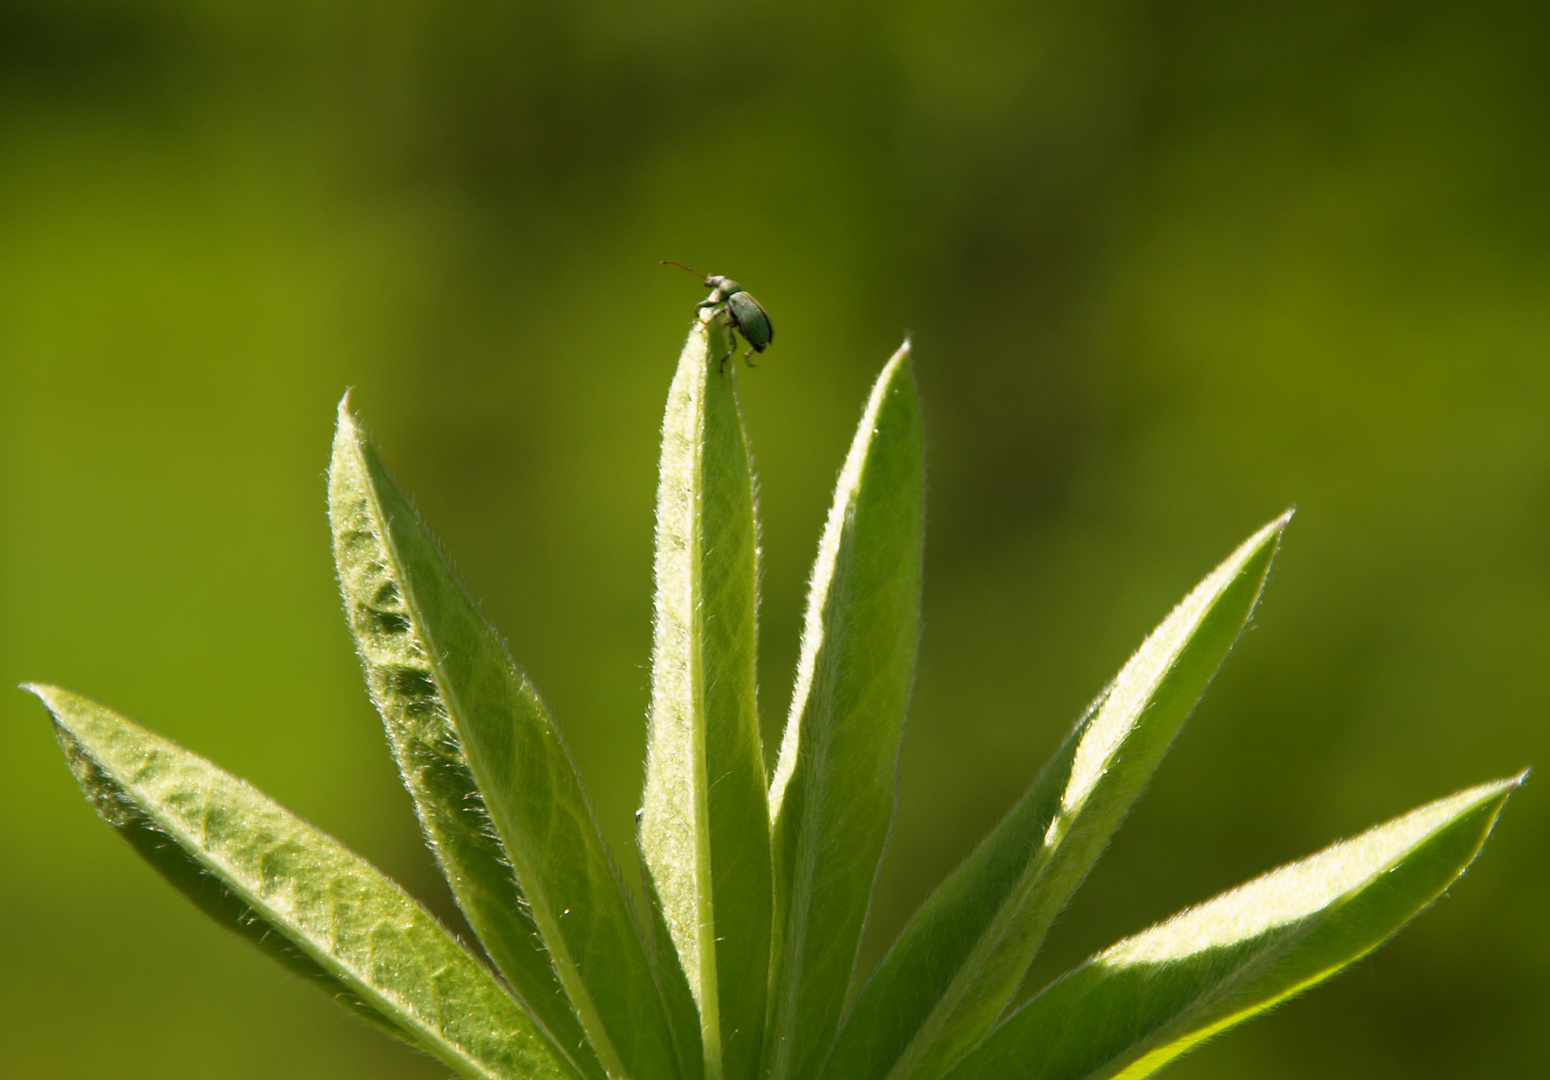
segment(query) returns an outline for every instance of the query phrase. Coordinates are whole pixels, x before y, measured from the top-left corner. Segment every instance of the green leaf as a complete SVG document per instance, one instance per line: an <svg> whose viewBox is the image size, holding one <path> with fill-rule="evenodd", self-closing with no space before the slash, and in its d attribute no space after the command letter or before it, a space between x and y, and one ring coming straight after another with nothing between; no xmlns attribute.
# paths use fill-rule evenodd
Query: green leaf
<svg viewBox="0 0 1550 1080"><path fill-rule="evenodd" d="M872 392L841 473L814 569L792 706L771 791L776 897L771 1002L765 1049L766 1074L773 1080L815 1075L833 1036L850 981L878 865L894 812L898 748L912 683L918 636L924 503L923 440L918 400L907 344L887 363Z"/></svg>
<svg viewBox="0 0 1550 1080"><path fill-rule="evenodd" d="M641 870L649 917L647 924L648 950L656 969L682 1071L682 1080L703 1080L704 1068L699 1012L665 921L662 903L657 893L648 868L642 864Z"/></svg>
<svg viewBox="0 0 1550 1080"><path fill-rule="evenodd" d="M750 461L735 389L736 367L717 363L731 345L723 316L706 309L690 330L670 392L664 421L657 508L655 633L648 754L640 839L664 919L699 1008L706 1078L752 1080L758 1071L767 991L771 903L770 826L756 698L757 535Z"/></svg>
<svg viewBox="0 0 1550 1080"><path fill-rule="evenodd" d="M463 751L461 740L436 686L436 678L382 542L380 519L363 457L361 433L342 406L329 490L336 563L349 621L374 702L384 719L388 740L430 846L458 902L492 960L556 1042L586 1076L599 1080L605 1075L566 996L523 897Z"/></svg>
<svg viewBox="0 0 1550 1080"><path fill-rule="evenodd" d="M1312 986L1378 946L1444 891L1474 859L1510 793L1522 782L1522 775L1459 792L1247 883L1114 946L1050 986L1007 1020L948 1074L951 1080L1000 1080L1012 1076L1034 1080L1139 1080L1209 1037Z"/></svg>
<svg viewBox="0 0 1550 1080"><path fill-rule="evenodd" d="M368 863L237 778L90 700L53 687L31 686L53 714L60 743L89 801L158 871L216 921L247 938L366 1019L445 1062L463 1076L482 1080L571 1077L528 1015L489 972L412 899Z"/></svg>
<svg viewBox="0 0 1550 1080"><path fill-rule="evenodd" d="M596 1057L609 1076L664 1080L677 1075L675 1054L653 969L573 763L545 706L450 568L441 550L342 401L330 475L330 499L341 584L374 699L383 714L428 831L434 826L457 835L462 846L441 853L476 931L530 1008L561 1030L560 1008L543 972L533 926ZM514 900L490 863L504 851L529 917L502 923ZM500 850L472 835L491 827ZM456 800L478 793L483 799L464 802L460 827Z"/></svg>
<svg viewBox="0 0 1550 1080"><path fill-rule="evenodd" d="M991 1028L1013 996L1052 921L1094 863L1244 627L1260 595L1289 513L1262 528L1207 577L1155 630L1075 727L1018 805L917 912L846 1017L824 1072L835 1080L934 1080Z"/></svg>

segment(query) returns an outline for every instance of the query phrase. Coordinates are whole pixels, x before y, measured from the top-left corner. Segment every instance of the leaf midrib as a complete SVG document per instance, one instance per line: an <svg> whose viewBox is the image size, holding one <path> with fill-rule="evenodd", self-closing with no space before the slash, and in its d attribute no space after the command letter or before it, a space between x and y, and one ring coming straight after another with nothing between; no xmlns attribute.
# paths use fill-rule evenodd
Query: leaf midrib
<svg viewBox="0 0 1550 1080"><path fill-rule="evenodd" d="M689 717L694 765L689 779L693 801L695 849L695 900L701 1028L706 1080L722 1080L721 1038L708 784L708 738L704 680L705 600L704 577L705 422L708 390L708 346L712 324L706 320L707 366L697 372L692 400L692 427L699 435L692 443L694 480L688 502L690 636L687 661L692 713Z"/></svg>

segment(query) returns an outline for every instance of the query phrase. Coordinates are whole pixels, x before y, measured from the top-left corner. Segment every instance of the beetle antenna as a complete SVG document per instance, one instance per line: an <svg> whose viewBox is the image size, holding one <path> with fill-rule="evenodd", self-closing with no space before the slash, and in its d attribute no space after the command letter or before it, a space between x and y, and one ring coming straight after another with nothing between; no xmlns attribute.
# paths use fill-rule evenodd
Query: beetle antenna
<svg viewBox="0 0 1550 1080"><path fill-rule="evenodd" d="M670 260L661 260L660 263L664 265L671 265L676 266L703 278L708 276L684 264Z"/></svg>

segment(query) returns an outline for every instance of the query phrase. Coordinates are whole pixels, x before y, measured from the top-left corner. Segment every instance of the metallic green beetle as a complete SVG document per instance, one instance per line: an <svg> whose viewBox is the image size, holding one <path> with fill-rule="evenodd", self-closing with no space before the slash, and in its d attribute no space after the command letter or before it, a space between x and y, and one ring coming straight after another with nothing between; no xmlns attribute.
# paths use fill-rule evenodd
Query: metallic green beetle
<svg viewBox="0 0 1550 1080"><path fill-rule="evenodd" d="M762 352L773 341L773 327L765 310L740 284L727 277L716 275L706 275L683 264L669 260L662 260L663 264L676 266L703 278L705 286L713 290L711 296L697 305L697 309L722 305L731 323L747 342L750 347L743 357L750 367L756 367L749 358L753 352ZM719 360L723 370L730 353Z"/></svg>

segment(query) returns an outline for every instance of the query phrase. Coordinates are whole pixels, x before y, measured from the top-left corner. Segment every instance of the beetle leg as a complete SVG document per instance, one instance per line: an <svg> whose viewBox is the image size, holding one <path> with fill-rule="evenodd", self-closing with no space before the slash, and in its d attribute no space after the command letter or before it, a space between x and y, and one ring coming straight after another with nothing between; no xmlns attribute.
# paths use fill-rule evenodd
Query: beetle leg
<svg viewBox="0 0 1550 1080"><path fill-rule="evenodd" d="M727 360L735 354L736 348L736 338L728 328L728 334L731 339L729 350L718 359L718 373L724 374Z"/></svg>
<svg viewBox="0 0 1550 1080"><path fill-rule="evenodd" d="M742 335L745 341L747 341L747 335L743 328L736 318L735 312L729 309L728 316L731 325L736 328L737 333ZM729 357L735 352L737 339L735 334L732 339L732 353L728 353ZM745 353L743 359L747 362L749 354L753 351L750 341L750 347L749 352ZM756 366L749 362L750 367Z"/></svg>
<svg viewBox="0 0 1550 1080"><path fill-rule="evenodd" d="M751 359L751 355L755 350L751 347L743 354L743 358L749 368L755 368L759 365L754 364Z"/></svg>

